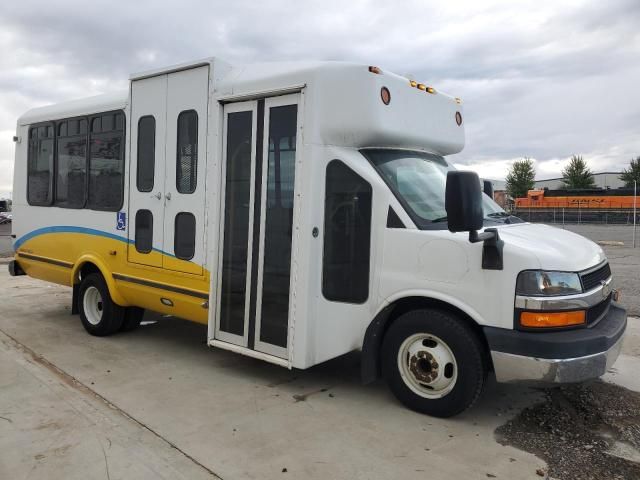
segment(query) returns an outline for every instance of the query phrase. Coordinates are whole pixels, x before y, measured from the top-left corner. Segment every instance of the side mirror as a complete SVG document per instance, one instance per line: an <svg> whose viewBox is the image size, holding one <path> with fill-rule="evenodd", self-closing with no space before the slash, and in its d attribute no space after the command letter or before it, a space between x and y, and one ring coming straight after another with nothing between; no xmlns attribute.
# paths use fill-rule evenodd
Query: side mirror
<svg viewBox="0 0 640 480"><path fill-rule="evenodd" d="M447 174L445 198L445 207L447 214L448 229L452 232L477 231L483 227L483 221L482 194L479 177L475 172L465 171L449 171Z"/></svg>
<svg viewBox="0 0 640 480"><path fill-rule="evenodd" d="M483 228L484 219L482 191L479 177L475 172L463 171L448 171L447 176L445 198L445 208L447 215L448 229L452 232L469 232L469 239L471 243L483 242L482 268L492 270L503 270L503 250L504 242L500 239L497 229L489 228L478 234L478 230Z"/></svg>

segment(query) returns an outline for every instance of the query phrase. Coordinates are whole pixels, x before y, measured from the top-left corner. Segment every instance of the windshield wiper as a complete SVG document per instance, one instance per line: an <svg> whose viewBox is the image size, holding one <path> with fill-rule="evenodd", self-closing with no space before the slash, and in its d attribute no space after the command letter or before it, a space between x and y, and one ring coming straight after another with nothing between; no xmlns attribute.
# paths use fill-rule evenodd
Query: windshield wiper
<svg viewBox="0 0 640 480"><path fill-rule="evenodd" d="M435 219L430 222L435 223L447 221L447 216L443 216Z"/></svg>

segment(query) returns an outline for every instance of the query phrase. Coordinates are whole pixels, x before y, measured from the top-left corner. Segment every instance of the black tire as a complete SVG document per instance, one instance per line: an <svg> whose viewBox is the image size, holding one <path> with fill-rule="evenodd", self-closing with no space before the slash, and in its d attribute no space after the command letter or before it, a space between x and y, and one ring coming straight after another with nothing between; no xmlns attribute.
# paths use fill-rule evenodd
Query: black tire
<svg viewBox="0 0 640 480"><path fill-rule="evenodd" d="M96 336L106 336L117 332L123 325L125 309L114 302L110 296L108 288L101 274L97 273L91 273L81 280L78 297L78 309L83 326L89 334ZM85 311L85 296L90 309L92 305L97 305L93 311ZM95 294L97 289L99 297Z"/></svg>
<svg viewBox="0 0 640 480"><path fill-rule="evenodd" d="M446 311L435 309L421 309L404 313L394 321L385 334L382 351L382 364L383 374L392 392L404 405L413 410L437 417L451 417L471 407L480 396L486 381L488 368L485 348L474 331L454 315ZM431 335L441 340L449 350L444 357L452 353L455 363L450 362L442 368L433 357L428 357L428 353L437 351L428 349L438 343L431 339L420 340L420 336L412 337L417 340L409 340L412 336L420 334ZM403 379L399 358L399 351L406 339L408 344L416 345L420 342L427 347L414 355L407 354L407 380ZM446 375L455 380L442 380L449 385L435 393L429 389L432 373L437 376ZM417 393L414 389L433 396L442 394L441 398L427 398ZM420 379L427 379L425 384L415 378L414 371L418 376L423 375ZM418 356L427 354L428 360ZM421 369L422 364L427 366Z"/></svg>
<svg viewBox="0 0 640 480"><path fill-rule="evenodd" d="M138 307L126 307L125 310L124 319L119 331L126 332L134 330L139 327L144 315L145 309Z"/></svg>

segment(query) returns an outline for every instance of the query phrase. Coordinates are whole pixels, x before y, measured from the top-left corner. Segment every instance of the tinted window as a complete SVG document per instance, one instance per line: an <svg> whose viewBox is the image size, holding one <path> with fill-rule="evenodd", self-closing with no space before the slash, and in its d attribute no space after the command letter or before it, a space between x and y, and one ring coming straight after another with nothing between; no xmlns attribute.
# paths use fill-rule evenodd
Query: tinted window
<svg viewBox="0 0 640 480"><path fill-rule="evenodd" d="M326 175L323 268L322 286L323 294L328 300L355 303L363 303L368 297L369 279L372 190L370 184L339 160L333 160L328 164Z"/></svg>
<svg viewBox="0 0 640 480"><path fill-rule="evenodd" d="M195 233L196 227L194 215L188 212L181 212L175 216L174 254L178 259L189 260L194 257L195 247Z"/></svg>
<svg viewBox="0 0 640 480"><path fill-rule="evenodd" d="M138 252L143 253L148 253L152 251L153 239L153 214L148 210L138 210L135 219L135 247Z"/></svg>
<svg viewBox="0 0 640 480"><path fill-rule="evenodd" d="M120 113L102 115L93 119L91 124L89 172L89 182L88 203L89 207L99 210L118 210L122 204L123 198L124 156L124 115ZM105 130L105 128L115 129L119 124L123 130Z"/></svg>
<svg viewBox="0 0 640 480"><path fill-rule="evenodd" d="M249 233L249 220L251 185L252 111L229 113L227 128L224 241L221 289L220 330L242 336L244 330L244 320L245 302L247 295L246 289Z"/></svg>
<svg viewBox="0 0 640 480"><path fill-rule="evenodd" d="M137 146L138 150L137 161L137 179L136 181L138 190L142 192L149 192L153 189L154 183L155 159L155 118L152 116L144 116L139 119L138 126L138 133Z"/></svg>
<svg viewBox="0 0 640 480"><path fill-rule="evenodd" d="M82 208L85 203L86 181L86 168L87 138L86 119L76 119L58 123L58 130L56 165L55 202L58 206L74 208Z"/></svg>
<svg viewBox="0 0 640 480"><path fill-rule="evenodd" d="M50 205L52 198L52 178L54 151L53 126L45 126L33 127L30 131L30 135L28 153L28 177L27 194L29 204L36 205Z"/></svg>
<svg viewBox="0 0 640 480"><path fill-rule="evenodd" d="M177 124L177 148L176 181L176 188L179 193L193 193L196 187L197 171L197 156L198 116L196 110L190 110L179 113Z"/></svg>
<svg viewBox="0 0 640 480"><path fill-rule="evenodd" d="M287 345L288 314L290 282L290 275L295 167L295 140L297 128L297 105L288 105L269 108L269 148L266 195L262 297L260 327L260 341L283 347Z"/></svg>

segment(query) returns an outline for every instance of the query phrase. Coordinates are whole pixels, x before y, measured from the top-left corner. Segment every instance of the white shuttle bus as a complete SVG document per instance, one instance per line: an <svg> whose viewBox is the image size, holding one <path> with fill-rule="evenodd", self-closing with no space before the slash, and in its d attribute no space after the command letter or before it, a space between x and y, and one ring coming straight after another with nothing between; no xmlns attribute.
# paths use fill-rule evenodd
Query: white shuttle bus
<svg viewBox="0 0 640 480"><path fill-rule="evenodd" d="M208 325L208 344L290 368L304 369L354 350L362 350L362 377L367 383L383 375L396 397L409 408L436 416L452 416L474 404L490 374L502 382L577 382L601 376L618 357L627 317L612 289L610 269L602 249L579 235L545 226L525 223L507 214L482 192L476 174L456 171L444 158L464 148L464 117L460 99L376 67L334 62L257 64L236 67L214 58L132 75L128 91L33 109L17 121L13 232L15 256L9 267L12 275L25 275L73 287L73 307L89 334L103 336L136 328L145 309Z"/></svg>

